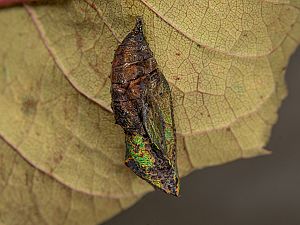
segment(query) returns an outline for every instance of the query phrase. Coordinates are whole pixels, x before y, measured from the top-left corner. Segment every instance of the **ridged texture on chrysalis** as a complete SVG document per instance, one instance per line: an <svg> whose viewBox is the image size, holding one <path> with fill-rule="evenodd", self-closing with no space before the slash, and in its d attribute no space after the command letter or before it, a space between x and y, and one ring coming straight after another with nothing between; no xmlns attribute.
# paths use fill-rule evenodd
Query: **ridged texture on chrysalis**
<svg viewBox="0 0 300 225"><path fill-rule="evenodd" d="M170 194L178 196L179 192L179 180L176 162L176 143L175 128L173 116L173 109L170 88L164 76L157 67L157 63L146 41L143 33L142 20L138 18L134 29L126 37L116 50L112 66L112 73L111 77L112 85L111 89L112 101L112 106L116 121L124 129L126 140L126 150L125 163L134 173L154 186Z"/></svg>

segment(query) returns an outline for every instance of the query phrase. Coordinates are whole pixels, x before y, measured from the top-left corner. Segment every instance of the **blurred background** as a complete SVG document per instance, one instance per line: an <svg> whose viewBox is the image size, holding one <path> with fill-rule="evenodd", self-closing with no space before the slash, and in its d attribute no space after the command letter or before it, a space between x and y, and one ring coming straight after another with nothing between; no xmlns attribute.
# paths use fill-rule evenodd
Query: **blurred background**
<svg viewBox="0 0 300 225"><path fill-rule="evenodd" d="M288 95L279 111L279 119L273 129L271 138L266 148L273 151L272 155L237 161L220 166L199 170L182 179L181 186L181 197L177 199L169 196L159 191L153 192L147 195L140 201L132 207L103 224L106 225L221 225L300 225L300 78L299 74L300 68L300 49L298 49L292 57L287 69L286 80L289 91Z"/></svg>

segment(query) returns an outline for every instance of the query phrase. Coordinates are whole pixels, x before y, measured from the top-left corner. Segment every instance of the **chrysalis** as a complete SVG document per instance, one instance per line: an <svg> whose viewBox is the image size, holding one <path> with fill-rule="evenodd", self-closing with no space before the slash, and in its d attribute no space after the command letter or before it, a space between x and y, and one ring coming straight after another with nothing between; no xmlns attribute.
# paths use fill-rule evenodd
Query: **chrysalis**
<svg viewBox="0 0 300 225"><path fill-rule="evenodd" d="M125 38L116 50L112 64L111 86L112 104L116 122L124 129L126 144L126 150L125 163L134 173L154 186L170 194L177 196L179 195L179 180L176 162L176 145L175 128L173 116L173 109L170 88L164 76L157 67L157 63L145 39L143 32L143 26L141 18L137 18L135 27Z"/></svg>

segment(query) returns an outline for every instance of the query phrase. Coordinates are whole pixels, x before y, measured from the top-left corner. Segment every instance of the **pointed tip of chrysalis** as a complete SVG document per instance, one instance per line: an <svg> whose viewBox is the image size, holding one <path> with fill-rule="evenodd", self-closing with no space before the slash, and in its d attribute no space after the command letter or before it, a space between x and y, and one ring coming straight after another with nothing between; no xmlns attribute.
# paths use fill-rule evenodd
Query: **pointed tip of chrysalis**
<svg viewBox="0 0 300 225"><path fill-rule="evenodd" d="M143 21L142 17L138 16L137 18L136 16L136 24L134 30L134 31L138 33L143 32Z"/></svg>
<svg viewBox="0 0 300 225"><path fill-rule="evenodd" d="M179 188L176 186L171 188L166 189L162 187L160 189L166 193L172 195L176 197L179 197L180 192L179 194Z"/></svg>
<svg viewBox="0 0 300 225"><path fill-rule="evenodd" d="M168 194L172 195L176 197L179 197L180 191L180 187L179 180L176 176L175 180L173 177L168 181L165 182L169 184L168 185L158 186L155 185L155 186L163 191Z"/></svg>
<svg viewBox="0 0 300 225"><path fill-rule="evenodd" d="M158 180L154 178L153 178L141 177L144 179L149 183L155 187L157 189L161 190L166 193L174 196L178 197L180 192L180 184L177 170L173 168L167 172L165 171L156 171L155 174L161 174L161 176L162 178Z"/></svg>

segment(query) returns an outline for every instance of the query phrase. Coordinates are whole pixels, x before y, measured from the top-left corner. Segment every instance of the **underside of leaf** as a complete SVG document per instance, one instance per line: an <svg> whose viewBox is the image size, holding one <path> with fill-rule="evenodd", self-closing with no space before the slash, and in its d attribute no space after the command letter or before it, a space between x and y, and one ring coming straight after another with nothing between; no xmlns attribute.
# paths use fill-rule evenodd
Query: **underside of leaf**
<svg viewBox="0 0 300 225"><path fill-rule="evenodd" d="M286 93L284 75L288 59L300 41L300 2L293 0L267 1L253 0L245 2L240 0L221 1L172 1L140 0L124 1L114 0L106 1L75 0L71 1L52 1L48 4L43 4L4 9L0 10L0 135L10 146L2 143L0 151L5 152L6 164L0 163L1 180L0 214L12 215L12 210L23 202L27 209L41 210L42 216L28 220L41 224L45 224L41 218L47 214L47 224L55 224L55 210L65 207L56 205L43 205L51 191L63 192L72 203L74 211L70 213L62 211L67 221L77 218L78 224L95 224L122 210L115 205L121 199L135 199L153 189L124 166L125 143L122 129L115 124L111 109L110 86L111 61L116 47L134 25L136 16L142 16L145 24L145 35L163 73L171 86L174 104L177 139L178 165L180 176L186 175L193 170L268 153L264 148L270 135L271 129L277 118L277 111ZM91 222L84 223L86 216L77 213L82 207L90 210L92 199L99 199L99 205L112 204L113 212L95 216ZM0 217L5 225L15 224L10 216ZM35 179L46 181L35 185Z"/></svg>

